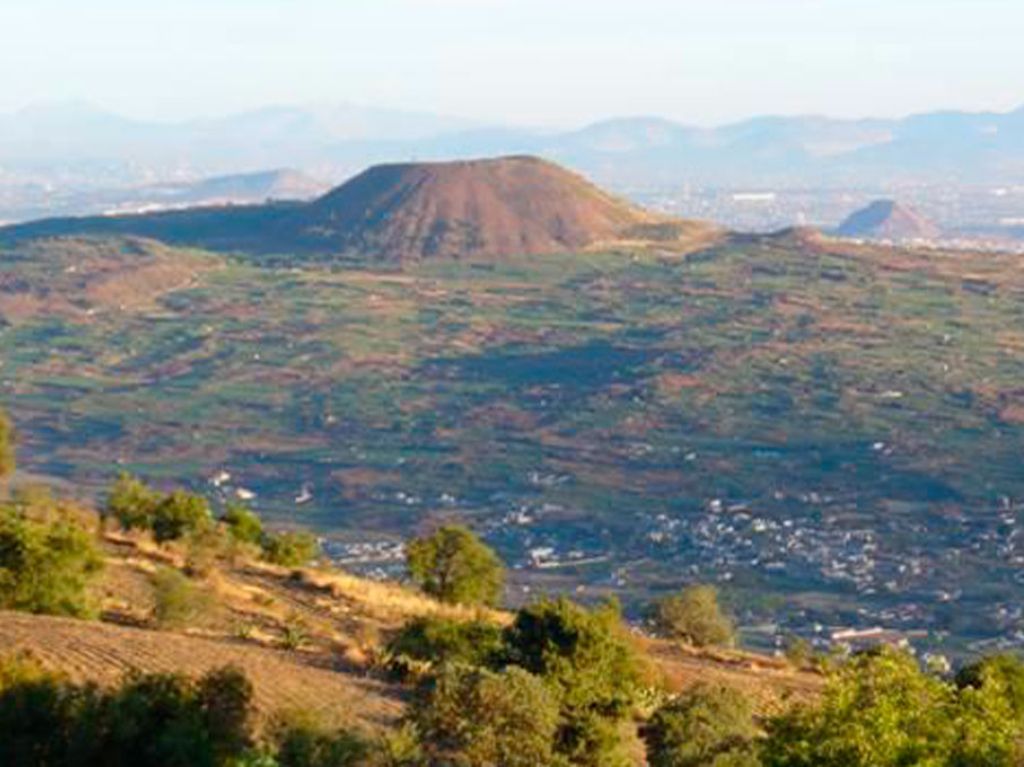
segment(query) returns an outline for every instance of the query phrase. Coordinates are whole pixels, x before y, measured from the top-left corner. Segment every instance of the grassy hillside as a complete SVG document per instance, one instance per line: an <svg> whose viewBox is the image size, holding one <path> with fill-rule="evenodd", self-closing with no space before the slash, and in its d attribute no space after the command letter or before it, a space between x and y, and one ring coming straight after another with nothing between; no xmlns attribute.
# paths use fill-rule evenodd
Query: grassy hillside
<svg viewBox="0 0 1024 767"><path fill-rule="evenodd" d="M174 264L197 263L185 285L138 281L133 301L96 302L70 282L61 299L90 300L87 310L10 311L78 248L84 263L94 245L54 243L9 246L0 259L4 399L25 435L25 469L99 489L123 466L160 483L226 474L216 493L253 492L256 506L274 519L314 524L331 537L339 557L373 559L346 544L393 540L431 519L457 517L470 521L516 566L516 588L586 587L581 596L616 590L632 605L685 580L717 580L727 589L748 628L771 621L761 640L824 623L930 629L933 640L951 645L1013 635L1020 627L1016 498L1024 496L1019 457L1024 438L1022 271L1009 255L897 251L843 245L792 232L778 237L735 238L685 257L649 250L473 263L437 262L389 270L305 268L175 251Z"/></svg>

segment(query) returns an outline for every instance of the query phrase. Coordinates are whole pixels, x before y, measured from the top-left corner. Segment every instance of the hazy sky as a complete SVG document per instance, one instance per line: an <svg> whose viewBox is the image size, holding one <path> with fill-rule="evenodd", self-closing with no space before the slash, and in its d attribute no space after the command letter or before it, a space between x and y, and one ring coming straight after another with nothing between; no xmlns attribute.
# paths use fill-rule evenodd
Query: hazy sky
<svg viewBox="0 0 1024 767"><path fill-rule="evenodd" d="M694 123L715 123L760 113L823 113L840 116L895 115L943 107L1004 110L1024 104L1024 0L0 0L0 112L37 102L84 100L136 117L167 118L219 114L272 103L347 102L432 111L496 121L564 126L613 115L658 114Z"/></svg>

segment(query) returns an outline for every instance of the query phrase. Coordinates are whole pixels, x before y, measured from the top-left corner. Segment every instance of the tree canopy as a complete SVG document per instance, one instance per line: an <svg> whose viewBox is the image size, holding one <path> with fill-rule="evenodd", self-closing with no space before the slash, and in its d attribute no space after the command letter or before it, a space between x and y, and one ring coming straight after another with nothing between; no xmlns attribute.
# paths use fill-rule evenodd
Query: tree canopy
<svg viewBox="0 0 1024 767"><path fill-rule="evenodd" d="M496 553L466 527L450 525L439 528L434 534L412 540L407 547L407 564L410 576L425 592L445 602L452 603L496 605L500 600L504 582L504 566Z"/></svg>

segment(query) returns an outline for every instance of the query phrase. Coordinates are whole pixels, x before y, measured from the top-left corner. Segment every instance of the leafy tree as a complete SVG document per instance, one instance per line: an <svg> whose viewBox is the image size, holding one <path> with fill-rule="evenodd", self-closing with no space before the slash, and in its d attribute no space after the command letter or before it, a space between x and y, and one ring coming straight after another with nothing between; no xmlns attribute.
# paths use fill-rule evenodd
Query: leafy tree
<svg viewBox="0 0 1024 767"><path fill-rule="evenodd" d="M108 493L104 508L104 514L115 519L124 530L140 529L145 530L152 529L155 511L160 502L160 495L135 476L122 471Z"/></svg>
<svg viewBox="0 0 1024 767"><path fill-rule="evenodd" d="M263 543L264 557L271 563L286 567L300 567L306 565L319 554L319 545L315 537L306 531L294 531L264 536Z"/></svg>
<svg viewBox="0 0 1024 767"><path fill-rule="evenodd" d="M732 645L735 641L735 630L732 620L724 614L719 604L717 589L709 585L694 585L683 590L680 594L668 597L657 603L654 613L656 626L664 635L688 642L699 647L718 645Z"/></svg>
<svg viewBox="0 0 1024 767"><path fill-rule="evenodd" d="M509 662L543 678L556 693L560 704L560 720L555 749L576 764L606 766L616 762L618 741L615 731L615 724L627 714L636 700L641 678L638 659L622 628L618 603L610 603L596 610L588 610L564 599L544 600L521 609L505 634Z"/></svg>
<svg viewBox="0 0 1024 767"><path fill-rule="evenodd" d="M259 516L241 503L234 502L228 504L221 519L225 525L230 536L238 542L259 545L263 539L264 533L262 522Z"/></svg>
<svg viewBox="0 0 1024 767"><path fill-rule="evenodd" d="M422 738L430 763L450 767L475 767L479 765L494 765L502 767L532 767L552 764L554 760L552 749L559 720L559 708L557 698L540 679L515 666L499 672L459 665L446 665L412 707L411 718Z"/></svg>
<svg viewBox="0 0 1024 767"><path fill-rule="evenodd" d="M951 763L957 765L1024 765L1024 665L1019 658L1008 655L997 655L961 668L956 680L958 701L955 719L956 737Z"/></svg>
<svg viewBox="0 0 1024 767"><path fill-rule="evenodd" d="M702 684L691 689L658 710L643 730L650 767L755 767L759 764L754 741L758 733L754 720L754 712L749 697L736 689L724 686Z"/></svg>
<svg viewBox="0 0 1024 767"><path fill-rule="evenodd" d="M821 701L816 705L799 706L769 722L769 735L761 755L766 767L894 767L906 765L946 765L948 756L955 752L955 729L952 725L951 714L956 702L952 686L922 673L912 656L886 648L873 652L856 655L831 678Z"/></svg>
<svg viewBox="0 0 1024 767"><path fill-rule="evenodd" d="M15 437L13 425L6 412L0 409L0 483L5 483L14 473L16 466Z"/></svg>
<svg viewBox="0 0 1024 767"><path fill-rule="evenodd" d="M92 578L102 569L102 561L93 535L67 514L56 511L53 521L29 519L24 513L13 508L1 508L0 513L0 608L39 613L85 617L94 613L87 591Z"/></svg>
<svg viewBox="0 0 1024 767"><path fill-rule="evenodd" d="M154 508L152 514L152 530L157 543L180 539L186 535L206 528L212 523L212 516L208 502L202 497L179 489L164 497Z"/></svg>
<svg viewBox="0 0 1024 767"><path fill-rule="evenodd" d="M500 599L504 583L504 567L496 553L467 528L460 526L443 526L431 535L410 541L407 551L407 565L411 578L427 593L447 603L496 605Z"/></svg>

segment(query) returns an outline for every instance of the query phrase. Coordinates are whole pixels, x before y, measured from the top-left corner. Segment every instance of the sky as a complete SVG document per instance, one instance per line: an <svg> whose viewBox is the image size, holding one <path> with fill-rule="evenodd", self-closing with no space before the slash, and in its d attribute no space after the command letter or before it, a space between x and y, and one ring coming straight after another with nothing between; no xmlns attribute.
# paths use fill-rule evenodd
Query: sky
<svg viewBox="0 0 1024 767"><path fill-rule="evenodd" d="M0 15L0 113L47 102L84 101L135 118L168 120L219 115L268 105L352 103L448 114L494 123L566 127L613 116L658 115L694 124L719 124L758 114L825 114L838 117L895 116L941 108L1009 110L1024 104L1024 1L1013 0L1 0Z"/></svg>

